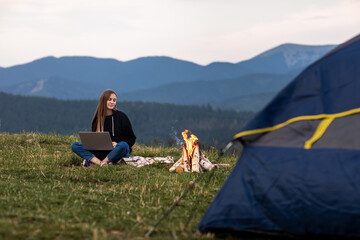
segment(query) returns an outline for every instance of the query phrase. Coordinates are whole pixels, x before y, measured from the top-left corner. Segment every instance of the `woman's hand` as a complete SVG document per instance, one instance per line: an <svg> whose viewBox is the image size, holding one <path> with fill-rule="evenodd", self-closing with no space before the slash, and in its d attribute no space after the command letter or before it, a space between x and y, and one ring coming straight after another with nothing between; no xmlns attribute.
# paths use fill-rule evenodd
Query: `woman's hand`
<svg viewBox="0 0 360 240"><path fill-rule="evenodd" d="M117 144L117 142L112 142L113 148L114 146L114 149Z"/></svg>

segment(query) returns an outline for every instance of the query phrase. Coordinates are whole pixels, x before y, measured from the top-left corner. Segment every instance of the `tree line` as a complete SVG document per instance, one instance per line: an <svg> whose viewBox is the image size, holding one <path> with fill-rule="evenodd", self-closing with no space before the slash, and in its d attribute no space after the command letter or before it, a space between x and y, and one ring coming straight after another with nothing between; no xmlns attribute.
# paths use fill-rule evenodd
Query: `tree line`
<svg viewBox="0 0 360 240"><path fill-rule="evenodd" d="M138 143L149 145L164 145L169 146L177 144L182 141L182 137L181 132L187 129L199 138L199 142L209 146L222 147L231 140L254 115L252 112L238 112L229 110L215 109L210 106L191 106L168 104L137 102L118 102L117 105L118 110L122 111L129 117L136 135ZM18 133L25 132L54 133L62 135L75 135L80 131L90 131L91 120L97 105L97 101L91 100L74 100L68 101L49 98L20 96L0 92L0 132Z"/></svg>

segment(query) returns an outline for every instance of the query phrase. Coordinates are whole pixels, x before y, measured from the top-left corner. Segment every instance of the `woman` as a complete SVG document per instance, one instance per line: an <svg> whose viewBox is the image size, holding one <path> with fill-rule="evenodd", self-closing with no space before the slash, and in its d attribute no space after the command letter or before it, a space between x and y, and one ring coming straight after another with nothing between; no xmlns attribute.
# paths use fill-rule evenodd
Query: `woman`
<svg viewBox="0 0 360 240"><path fill-rule="evenodd" d="M131 123L126 115L122 112L116 109L116 104L117 96L115 92L111 90L107 90L102 93L96 110L92 120L92 131L101 132L105 131L110 132L114 149L111 151L91 151L85 150L80 142L74 142L72 145L72 151L85 160L82 165L86 167L92 164L103 166L111 163L115 163L124 157L128 157L131 151L131 147L134 145L136 137L132 129Z"/></svg>

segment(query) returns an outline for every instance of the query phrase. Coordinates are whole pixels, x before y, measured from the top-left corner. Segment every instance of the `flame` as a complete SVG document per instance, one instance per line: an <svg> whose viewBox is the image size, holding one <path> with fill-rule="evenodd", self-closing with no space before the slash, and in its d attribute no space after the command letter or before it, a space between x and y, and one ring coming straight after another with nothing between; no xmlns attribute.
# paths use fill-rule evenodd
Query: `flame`
<svg viewBox="0 0 360 240"><path fill-rule="evenodd" d="M188 135L188 133L192 133L191 132L185 129L184 133L183 131L182 134L182 135L186 145L186 148L189 159L193 158L192 157L193 152L196 146L196 144L195 144L198 139L195 135L191 134L189 138Z"/></svg>

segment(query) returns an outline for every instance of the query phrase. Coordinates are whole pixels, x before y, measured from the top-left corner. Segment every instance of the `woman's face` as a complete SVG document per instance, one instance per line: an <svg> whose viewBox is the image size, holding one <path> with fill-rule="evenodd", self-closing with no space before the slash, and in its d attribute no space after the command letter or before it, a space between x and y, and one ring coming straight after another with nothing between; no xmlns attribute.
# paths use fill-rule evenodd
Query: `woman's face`
<svg viewBox="0 0 360 240"><path fill-rule="evenodd" d="M113 93L112 93L107 101L106 106L108 110L113 110L115 108L116 104L117 96Z"/></svg>

